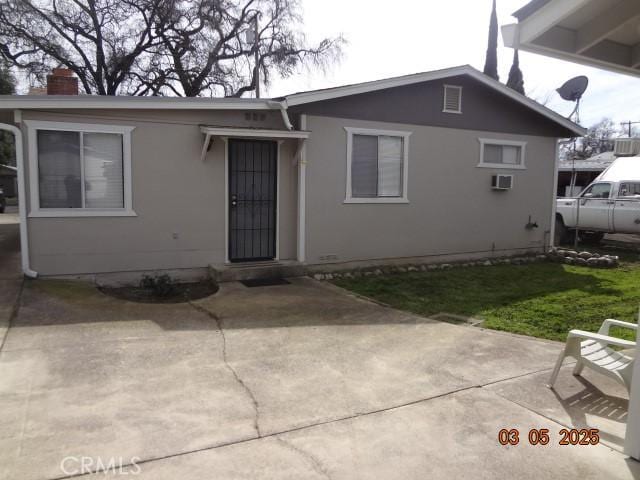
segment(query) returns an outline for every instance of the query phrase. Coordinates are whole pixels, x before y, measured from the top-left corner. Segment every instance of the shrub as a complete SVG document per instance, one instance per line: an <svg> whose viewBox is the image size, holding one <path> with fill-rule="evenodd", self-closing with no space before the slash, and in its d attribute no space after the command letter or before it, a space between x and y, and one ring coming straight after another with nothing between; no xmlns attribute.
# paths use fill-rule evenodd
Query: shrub
<svg viewBox="0 0 640 480"><path fill-rule="evenodd" d="M153 276L145 275L144 274L140 282L140 287L150 291L156 296L161 297L167 297L174 293L175 288L174 283L170 276L166 274Z"/></svg>

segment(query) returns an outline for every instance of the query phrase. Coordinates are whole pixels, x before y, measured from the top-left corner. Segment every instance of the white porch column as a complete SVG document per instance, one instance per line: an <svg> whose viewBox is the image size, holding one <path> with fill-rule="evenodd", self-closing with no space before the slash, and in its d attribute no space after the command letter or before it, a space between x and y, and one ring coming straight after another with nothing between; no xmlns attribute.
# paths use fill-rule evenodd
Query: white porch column
<svg viewBox="0 0 640 480"><path fill-rule="evenodd" d="M305 231L306 227L306 156L306 140L299 140L303 142L298 161L298 213L297 258L298 262L304 263L306 258L306 235ZM304 131L307 127L306 122L306 115L302 114L300 118L300 129Z"/></svg>
<svg viewBox="0 0 640 480"><path fill-rule="evenodd" d="M625 453L636 460L640 460L640 342L637 342L633 376L630 392L630 396L625 441ZM640 322L640 314L639 319Z"/></svg>

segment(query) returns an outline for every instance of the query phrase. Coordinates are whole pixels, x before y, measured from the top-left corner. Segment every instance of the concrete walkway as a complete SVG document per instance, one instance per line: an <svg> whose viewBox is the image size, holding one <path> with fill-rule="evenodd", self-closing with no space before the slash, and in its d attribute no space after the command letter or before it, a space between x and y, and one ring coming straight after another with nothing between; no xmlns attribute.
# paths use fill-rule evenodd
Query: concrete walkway
<svg viewBox="0 0 640 480"><path fill-rule="evenodd" d="M17 305L17 301L22 285L22 279L20 261L20 248L19 219L16 207L6 207L6 213L0 215L0 351L6 336L8 327Z"/></svg>
<svg viewBox="0 0 640 480"><path fill-rule="evenodd" d="M249 289L239 284L225 284L217 295L188 305L144 305L115 300L86 285L55 281L27 281L0 356L0 479L67 479L80 473L122 463L130 477L148 479L371 479L536 478L625 479L640 478L640 466L616 451L616 438L624 424L625 393L594 376L580 382L563 370L556 395L543 386L561 345L437 322L369 303L308 279L296 279L289 285ZM598 422L598 412L579 400L581 393L606 397L621 408L616 419L607 414L599 423L613 432L604 446L558 446L559 430L570 421ZM553 442L546 446L528 446L527 433L531 428L548 428ZM520 428L521 444L504 448L496 439L501 428Z"/></svg>

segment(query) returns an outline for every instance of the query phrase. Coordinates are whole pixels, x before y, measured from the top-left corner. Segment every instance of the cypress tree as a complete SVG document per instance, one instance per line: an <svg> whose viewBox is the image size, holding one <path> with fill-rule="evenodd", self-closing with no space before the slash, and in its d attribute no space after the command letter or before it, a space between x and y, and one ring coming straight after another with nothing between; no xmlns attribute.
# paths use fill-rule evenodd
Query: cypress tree
<svg viewBox="0 0 640 480"><path fill-rule="evenodd" d="M498 30L498 25L496 9L496 1L493 0L493 6L490 21L488 44L484 69L485 74L499 81L497 62L497 52Z"/></svg>
<svg viewBox="0 0 640 480"><path fill-rule="evenodd" d="M515 49L514 52L513 64L510 70L508 80L506 85L510 88L524 95L525 95L524 85L523 74L519 66L519 54L517 49Z"/></svg>

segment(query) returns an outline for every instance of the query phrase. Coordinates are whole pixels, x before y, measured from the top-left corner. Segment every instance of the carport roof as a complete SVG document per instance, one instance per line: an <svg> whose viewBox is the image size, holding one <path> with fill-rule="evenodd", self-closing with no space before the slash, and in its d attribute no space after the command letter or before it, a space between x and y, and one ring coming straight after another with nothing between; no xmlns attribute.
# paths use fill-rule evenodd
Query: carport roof
<svg viewBox="0 0 640 480"><path fill-rule="evenodd" d="M533 0L512 15L518 19L518 23L502 26L502 32L505 46L610 70L635 76L640 76L640 2L636 0Z"/></svg>

